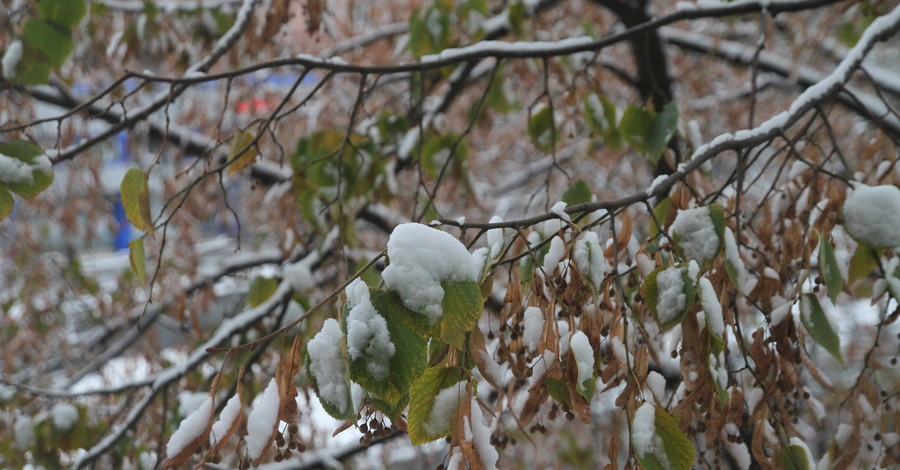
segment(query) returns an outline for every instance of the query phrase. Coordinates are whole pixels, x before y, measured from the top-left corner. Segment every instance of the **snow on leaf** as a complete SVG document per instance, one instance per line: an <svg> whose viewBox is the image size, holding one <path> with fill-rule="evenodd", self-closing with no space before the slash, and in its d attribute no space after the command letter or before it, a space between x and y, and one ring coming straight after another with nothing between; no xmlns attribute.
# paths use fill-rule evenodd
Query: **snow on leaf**
<svg viewBox="0 0 900 470"><path fill-rule="evenodd" d="M692 262L691 266L684 263L676 266L659 268L653 271L644 281L641 287L641 292L645 303L653 315L662 330L671 328L680 322L688 310L693 305L696 294L696 282L692 272L698 269L688 269L696 264Z"/></svg>
<svg viewBox="0 0 900 470"><path fill-rule="evenodd" d="M410 407L408 415L408 428L411 442L415 445L426 443L445 436L450 432L452 418L458 408L459 400L465 399L466 386L462 369L455 367L433 367L426 370L410 389Z"/></svg>
<svg viewBox="0 0 900 470"><path fill-rule="evenodd" d="M245 440L247 447L248 456L254 465L258 465L264 457L265 452L274 440L279 421L278 417L280 404L278 385L275 379L271 379L261 396L257 398L247 418L247 433Z"/></svg>
<svg viewBox="0 0 900 470"><path fill-rule="evenodd" d="M54 405L50 411L54 427L59 430L63 431L67 431L73 428L79 419L78 409L73 404L62 402Z"/></svg>
<svg viewBox="0 0 900 470"><path fill-rule="evenodd" d="M637 410L633 418L631 432L631 440L635 456L643 468L647 470L686 470L690 469L694 459L694 448L690 441L680 430L675 419L662 408L645 401Z"/></svg>
<svg viewBox="0 0 900 470"><path fill-rule="evenodd" d="M484 416L479 405L476 397L472 395L470 406L470 417L466 417L465 424L467 427L465 434L467 439L473 444L478 458L478 465L473 465L473 468L479 468L489 470L498 468L497 463L499 459L499 454L495 447L490 443L491 433L491 429L484 423Z"/></svg>
<svg viewBox="0 0 900 470"><path fill-rule="evenodd" d="M811 335L814 340L843 365L843 360L839 338L832 327L816 295L811 293L807 293L802 295L800 304L801 316L802 322Z"/></svg>
<svg viewBox="0 0 900 470"><path fill-rule="evenodd" d="M572 335L569 342L571 351L572 351L577 369L577 379L576 388L579 394L590 400L593 396L596 385L594 379L594 351L586 334L579 330Z"/></svg>
<svg viewBox="0 0 900 470"><path fill-rule="evenodd" d="M725 268L728 275L734 286L742 293L747 294L750 287L747 271L739 252L737 244L733 233L730 228L726 228L724 238Z"/></svg>
<svg viewBox="0 0 900 470"><path fill-rule="evenodd" d="M397 292L406 307L425 316L432 325L438 322L443 313L441 302L444 296L444 290L440 281L466 281L477 282L479 274L473 258L461 242L449 234L417 223L405 223L397 226L392 233L387 245L390 263L383 272L382 276L388 289Z"/></svg>
<svg viewBox="0 0 900 470"><path fill-rule="evenodd" d="M606 258L597 233L593 232L584 232L581 238L576 241L573 256L575 262L578 267L580 272L589 279L594 289L598 289L606 275L611 271L611 267Z"/></svg>
<svg viewBox="0 0 900 470"><path fill-rule="evenodd" d="M389 372L389 363L395 352L395 347L392 342L385 318L377 312L370 298L369 289L366 283L360 279L356 279L346 288L347 302L349 310L346 320L348 354L351 361L363 361L367 372L377 381L385 380Z"/></svg>
<svg viewBox="0 0 900 470"><path fill-rule="evenodd" d="M892 248L900 246L900 189L893 185L869 186L857 183L854 188L853 194L845 200L843 210L844 226L849 234L857 241L876 248Z"/></svg>
<svg viewBox="0 0 900 470"><path fill-rule="evenodd" d="M8 142L0 142L0 189L4 188L25 198L32 198L39 194L51 184L53 180L52 164L39 146L27 141L16 140Z"/></svg>
<svg viewBox="0 0 900 470"><path fill-rule="evenodd" d="M166 447L167 460L163 463L166 469L180 465L186 461L202 443L206 438L212 422L212 414L214 410L213 402L211 397L207 397L197 409L193 411L184 418L175 432L170 438Z"/></svg>
<svg viewBox="0 0 900 470"><path fill-rule="evenodd" d="M540 308L535 306L530 306L525 309L523 316L523 324L524 328L522 338L525 346L530 353L537 352L540 342L544 327L544 321L543 314Z"/></svg>
<svg viewBox="0 0 900 470"><path fill-rule="evenodd" d="M827 288L829 298L834 302L843 288L843 278L832 246L822 233L819 233L819 268Z"/></svg>
<svg viewBox="0 0 900 470"><path fill-rule="evenodd" d="M721 247L721 241L712 218L709 205L697 208L679 211L671 227L676 248L685 260L696 260L699 265L704 266L716 256Z"/></svg>
<svg viewBox="0 0 900 470"><path fill-rule="evenodd" d="M545 255L543 261L543 268L547 275L552 275L556 270L558 265L565 255L565 243L561 237L557 236L551 240L548 252Z"/></svg>
<svg viewBox="0 0 900 470"><path fill-rule="evenodd" d="M350 388L342 348L344 337L336 320L328 318L324 323L322 329L307 345L305 353L307 374L311 378L319 399L324 408L329 414L338 419L348 418L353 414L350 408Z"/></svg>
<svg viewBox="0 0 900 470"><path fill-rule="evenodd" d="M239 389L236 394L230 398L220 413L217 421L213 423L209 437L211 446L211 452L215 452L219 448L224 445L239 427L242 407L242 401Z"/></svg>

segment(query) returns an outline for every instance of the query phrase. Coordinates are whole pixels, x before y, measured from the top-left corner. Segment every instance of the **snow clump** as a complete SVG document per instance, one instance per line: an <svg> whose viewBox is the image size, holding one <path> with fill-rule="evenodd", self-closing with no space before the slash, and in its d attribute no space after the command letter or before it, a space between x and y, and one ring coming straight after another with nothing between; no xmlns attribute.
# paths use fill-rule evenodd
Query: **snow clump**
<svg viewBox="0 0 900 470"><path fill-rule="evenodd" d="M635 453L639 455L652 455L658 459L663 468L671 468L662 439L656 434L655 425L655 406L649 402L645 402L635 413L632 426L632 442L634 446Z"/></svg>
<svg viewBox="0 0 900 470"><path fill-rule="evenodd" d="M687 260L696 260L698 264L703 265L713 258L719 251L721 243L716 231L708 206L680 211L672 224L671 228L677 245Z"/></svg>
<svg viewBox="0 0 900 470"><path fill-rule="evenodd" d="M178 428L168 441L166 448L166 453L169 458L174 458L180 454L186 448L199 437L204 434L210 424L212 414L214 410L212 398L208 396L197 409L192 412L180 423Z"/></svg>
<svg viewBox="0 0 900 470"><path fill-rule="evenodd" d="M583 387L583 384L593 378L594 366L594 352L592 347L586 334L579 330L574 333L570 340L570 347L574 356L577 368L578 376L577 383L579 388Z"/></svg>
<svg viewBox="0 0 900 470"><path fill-rule="evenodd" d="M686 303L686 298L684 282L682 277L683 269L678 267L670 267L659 272L656 278L658 292L657 307L658 321L663 324L671 322L685 309Z"/></svg>
<svg viewBox="0 0 900 470"><path fill-rule="evenodd" d="M584 275L588 277L595 288L599 288L606 275L611 271L611 267L605 258L603 248L600 246L599 237L596 232L585 232L581 238L576 241L574 253L574 260L579 269Z"/></svg>
<svg viewBox="0 0 900 470"><path fill-rule="evenodd" d="M0 153L0 183L17 184L34 184L33 171L36 170L45 174L49 174L52 172L50 159L44 154L34 157L31 163Z"/></svg>
<svg viewBox="0 0 900 470"><path fill-rule="evenodd" d="M51 409L51 414L54 427L59 430L66 431L72 429L79 419L78 409L73 405L69 403L56 403Z"/></svg>
<svg viewBox="0 0 900 470"><path fill-rule="evenodd" d="M847 231L856 240L876 248L892 248L900 246L900 189L892 185L869 186L862 184L856 184L852 195L845 201L843 210L844 224Z"/></svg>
<svg viewBox="0 0 900 470"><path fill-rule="evenodd" d="M15 40L10 43L2 58L2 72L5 79L10 80L14 78L19 64L23 56L24 48L22 42L19 40Z"/></svg>
<svg viewBox="0 0 900 470"><path fill-rule="evenodd" d="M346 411L349 404L349 389L347 384L344 361L341 356L341 345L343 336L337 321L333 319L327 319L323 325L322 330L308 343L307 348L310 363L309 370L317 382L319 399L324 403L332 406L342 413Z"/></svg>
<svg viewBox="0 0 900 470"><path fill-rule="evenodd" d="M444 295L442 281L478 281L477 267L474 259L461 242L448 233L417 223L407 223L396 226L386 246L390 263L383 272L382 276L387 288L397 292L406 307L424 315L434 324L443 314L441 303Z"/></svg>
<svg viewBox="0 0 900 470"><path fill-rule="evenodd" d="M245 440L249 456L252 461L258 460L269 446L279 420L278 416L280 407L280 401L278 385L273 377L261 396L257 400L247 418L247 433Z"/></svg>
<svg viewBox="0 0 900 470"><path fill-rule="evenodd" d="M395 346L391 341L386 319L378 313L371 301L368 285L363 281L357 278L347 287L346 292L349 311L347 319L347 342L348 352L351 360L364 359L366 370L377 380L382 380L387 377L389 370L389 362L395 353Z"/></svg>
<svg viewBox="0 0 900 470"><path fill-rule="evenodd" d="M456 411L466 387L466 381L460 381L460 382L442 390L437 394L432 408L424 424L424 428L427 433L432 436L440 434L450 428L451 424L451 418Z"/></svg>

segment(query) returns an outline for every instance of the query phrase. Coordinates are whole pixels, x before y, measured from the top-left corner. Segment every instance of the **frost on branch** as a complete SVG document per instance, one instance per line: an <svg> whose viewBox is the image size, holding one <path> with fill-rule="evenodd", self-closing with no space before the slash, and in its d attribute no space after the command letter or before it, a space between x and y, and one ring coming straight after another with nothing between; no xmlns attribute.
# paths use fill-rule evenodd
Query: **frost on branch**
<svg viewBox="0 0 900 470"><path fill-rule="evenodd" d="M478 282L478 272L474 260L463 244L449 234L417 223L405 223L397 226L392 233L387 245L389 262L382 275L388 289L397 292L406 307L427 317L430 323L434 324L443 314L441 303L444 296L442 281L465 281Z"/></svg>

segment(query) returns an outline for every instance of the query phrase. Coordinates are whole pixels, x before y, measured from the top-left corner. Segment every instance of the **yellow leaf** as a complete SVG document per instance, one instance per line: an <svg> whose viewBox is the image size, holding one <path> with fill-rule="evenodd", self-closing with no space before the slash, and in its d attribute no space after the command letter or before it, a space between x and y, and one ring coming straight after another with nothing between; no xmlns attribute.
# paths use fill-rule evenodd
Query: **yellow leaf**
<svg viewBox="0 0 900 470"><path fill-rule="evenodd" d="M148 180L147 175L141 170L136 168L128 170L120 186L120 195L127 219L137 228L147 233L153 233L152 220L150 214Z"/></svg>
<svg viewBox="0 0 900 470"><path fill-rule="evenodd" d="M255 137L253 133L246 131L240 131L232 138L229 150L228 159L230 163L227 168L226 173L231 174L239 171L250 165L254 160L257 155L254 142Z"/></svg>

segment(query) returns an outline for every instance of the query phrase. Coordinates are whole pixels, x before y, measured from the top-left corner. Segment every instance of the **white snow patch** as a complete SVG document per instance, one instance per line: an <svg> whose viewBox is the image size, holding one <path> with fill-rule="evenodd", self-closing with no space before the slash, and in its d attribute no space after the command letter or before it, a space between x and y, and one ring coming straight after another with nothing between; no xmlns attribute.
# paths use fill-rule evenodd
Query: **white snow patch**
<svg viewBox="0 0 900 470"><path fill-rule="evenodd" d="M37 170L46 174L51 173L51 164L49 158L45 155L40 155L34 158L31 163L0 153L0 183L19 184L31 184L34 182L33 177L33 171Z"/></svg>
<svg viewBox="0 0 900 470"><path fill-rule="evenodd" d="M497 469L497 463L499 459L499 455L496 449L490 442L491 430L484 422L484 416L478 403L477 399L473 396L471 399L470 411L471 415L471 425L466 434L474 445L481 460L481 468L488 469ZM468 418L464 424L469 425Z"/></svg>
<svg viewBox="0 0 900 470"><path fill-rule="evenodd" d="M646 384L655 400L657 404L661 404L664 402L665 394L666 380L664 376L658 372L654 371L650 371L647 376L646 380Z"/></svg>
<svg viewBox="0 0 900 470"><path fill-rule="evenodd" d="M210 443L215 444L222 439L231 428L238 416L241 410L241 400L239 395L235 394L228 401L220 413L218 420L212 425L210 436Z"/></svg>
<svg viewBox="0 0 900 470"><path fill-rule="evenodd" d="M680 211L671 226L675 241L687 259L692 259L703 265L713 258L718 253L721 244L714 225L708 206Z"/></svg>
<svg viewBox="0 0 900 470"><path fill-rule="evenodd" d="M543 260L543 270L549 275L555 271L565 254L565 243L558 235L551 240L549 249Z"/></svg>
<svg viewBox="0 0 900 470"><path fill-rule="evenodd" d="M586 334L579 330L572 335L569 344L576 363L578 375L577 384L578 388L583 388L583 383L593 379L594 367L594 352L592 347Z"/></svg>
<svg viewBox="0 0 900 470"><path fill-rule="evenodd" d="M24 451L34 442L36 437L34 429L34 422L30 415L20 415L15 421L13 425L13 432L16 446L19 450Z"/></svg>
<svg viewBox="0 0 900 470"><path fill-rule="evenodd" d="M169 440L166 447L166 455L170 458L174 458L179 454L189 445L200 437L207 429L211 421L212 414L214 410L212 398L208 396L200 405L200 406L183 419L178 428Z"/></svg>
<svg viewBox="0 0 900 470"><path fill-rule="evenodd" d="M5 79L10 80L15 77L17 68L23 56L24 48L22 42L19 40L14 40L9 45L2 58L2 72Z"/></svg>
<svg viewBox="0 0 900 470"><path fill-rule="evenodd" d="M683 277L683 269L676 267L669 267L659 272L656 277L658 296L656 308L657 307L658 318L660 323L668 323L675 319L686 308L686 297Z"/></svg>
<svg viewBox="0 0 900 470"><path fill-rule="evenodd" d="M523 341L528 351L533 353L537 351L539 346L544 326L544 320L542 312L539 307L529 306L524 310L524 322Z"/></svg>
<svg viewBox="0 0 900 470"><path fill-rule="evenodd" d="M426 432L430 435L438 435L449 429L451 425L451 420L458 407L466 388L466 381L461 381L453 385L440 391L436 396L433 406L423 426Z"/></svg>
<svg viewBox="0 0 900 470"><path fill-rule="evenodd" d="M596 232L585 232L581 238L576 241L573 257L576 264L581 272L590 279L595 288L599 288L603 280L611 270L611 266L605 258L604 251L599 241L599 237Z"/></svg>
<svg viewBox="0 0 900 470"><path fill-rule="evenodd" d="M551 207L550 211L556 215L561 219L567 222L571 222L571 219L568 213L564 212L568 204L562 201L559 201Z"/></svg>
<svg viewBox="0 0 900 470"><path fill-rule="evenodd" d="M307 350L310 360L310 371L314 377L318 386L319 396L320 401L331 405L341 412L345 412L349 403L349 390L345 374L345 366L341 356L341 345L343 338L338 322L334 319L329 319L324 322L322 329L307 345Z"/></svg>
<svg viewBox="0 0 900 470"><path fill-rule="evenodd" d="M719 303L718 296L711 283L705 276L699 279L699 293L700 301L712 333L719 337L723 337L725 329L724 320L721 304Z"/></svg>
<svg viewBox="0 0 900 470"><path fill-rule="evenodd" d="M279 422L278 415L280 407L280 401L278 385L273 377L260 398L256 399L247 419L247 434L245 438L248 455L251 461L257 460L267 449Z"/></svg>
<svg viewBox="0 0 900 470"><path fill-rule="evenodd" d="M504 233L502 227L497 229L491 229L487 231L487 242L490 249L490 254L491 258L496 258L500 253L504 244ZM489 223L502 223L503 219L496 215L490 219Z"/></svg>
<svg viewBox="0 0 900 470"><path fill-rule="evenodd" d="M355 279L346 289L347 300L350 310L347 317L347 348L351 360L365 360L365 367L375 380L382 380L386 378L389 372L389 363L395 353L395 347L391 340L390 335L385 318L378 313L371 301L368 285L360 279Z"/></svg>
<svg viewBox="0 0 900 470"><path fill-rule="evenodd" d="M79 414L77 409L73 404L62 402L54 405L51 409L52 422L55 428L62 431L67 431L73 428L79 419Z"/></svg>
<svg viewBox="0 0 900 470"><path fill-rule="evenodd" d="M656 457L665 469L670 467L662 439L655 433L655 406L649 402L645 402L634 414L632 426L632 442L635 452L640 455L652 455Z"/></svg>
<svg viewBox="0 0 900 470"><path fill-rule="evenodd" d="M892 185L870 186L862 184L856 184L853 193L844 203L843 214L845 227L850 235L856 240L877 248L892 248L900 246L900 189Z"/></svg>
<svg viewBox="0 0 900 470"><path fill-rule="evenodd" d="M399 294L405 306L424 315L434 324L443 313L441 304L444 294L440 281L478 281L478 273L474 259L461 242L448 233L416 223L406 223L397 226L391 235L387 245L390 262L382 274L386 286Z"/></svg>
<svg viewBox="0 0 900 470"><path fill-rule="evenodd" d="M738 289L741 293L746 294L753 289L744 264L739 252L735 237L730 228L726 227L725 232L725 254L726 262L734 268L737 274L737 279Z"/></svg>
<svg viewBox="0 0 900 470"><path fill-rule="evenodd" d="M296 262L285 266L283 270L283 277L295 292L303 292L311 289L316 286L308 261L308 257Z"/></svg>

